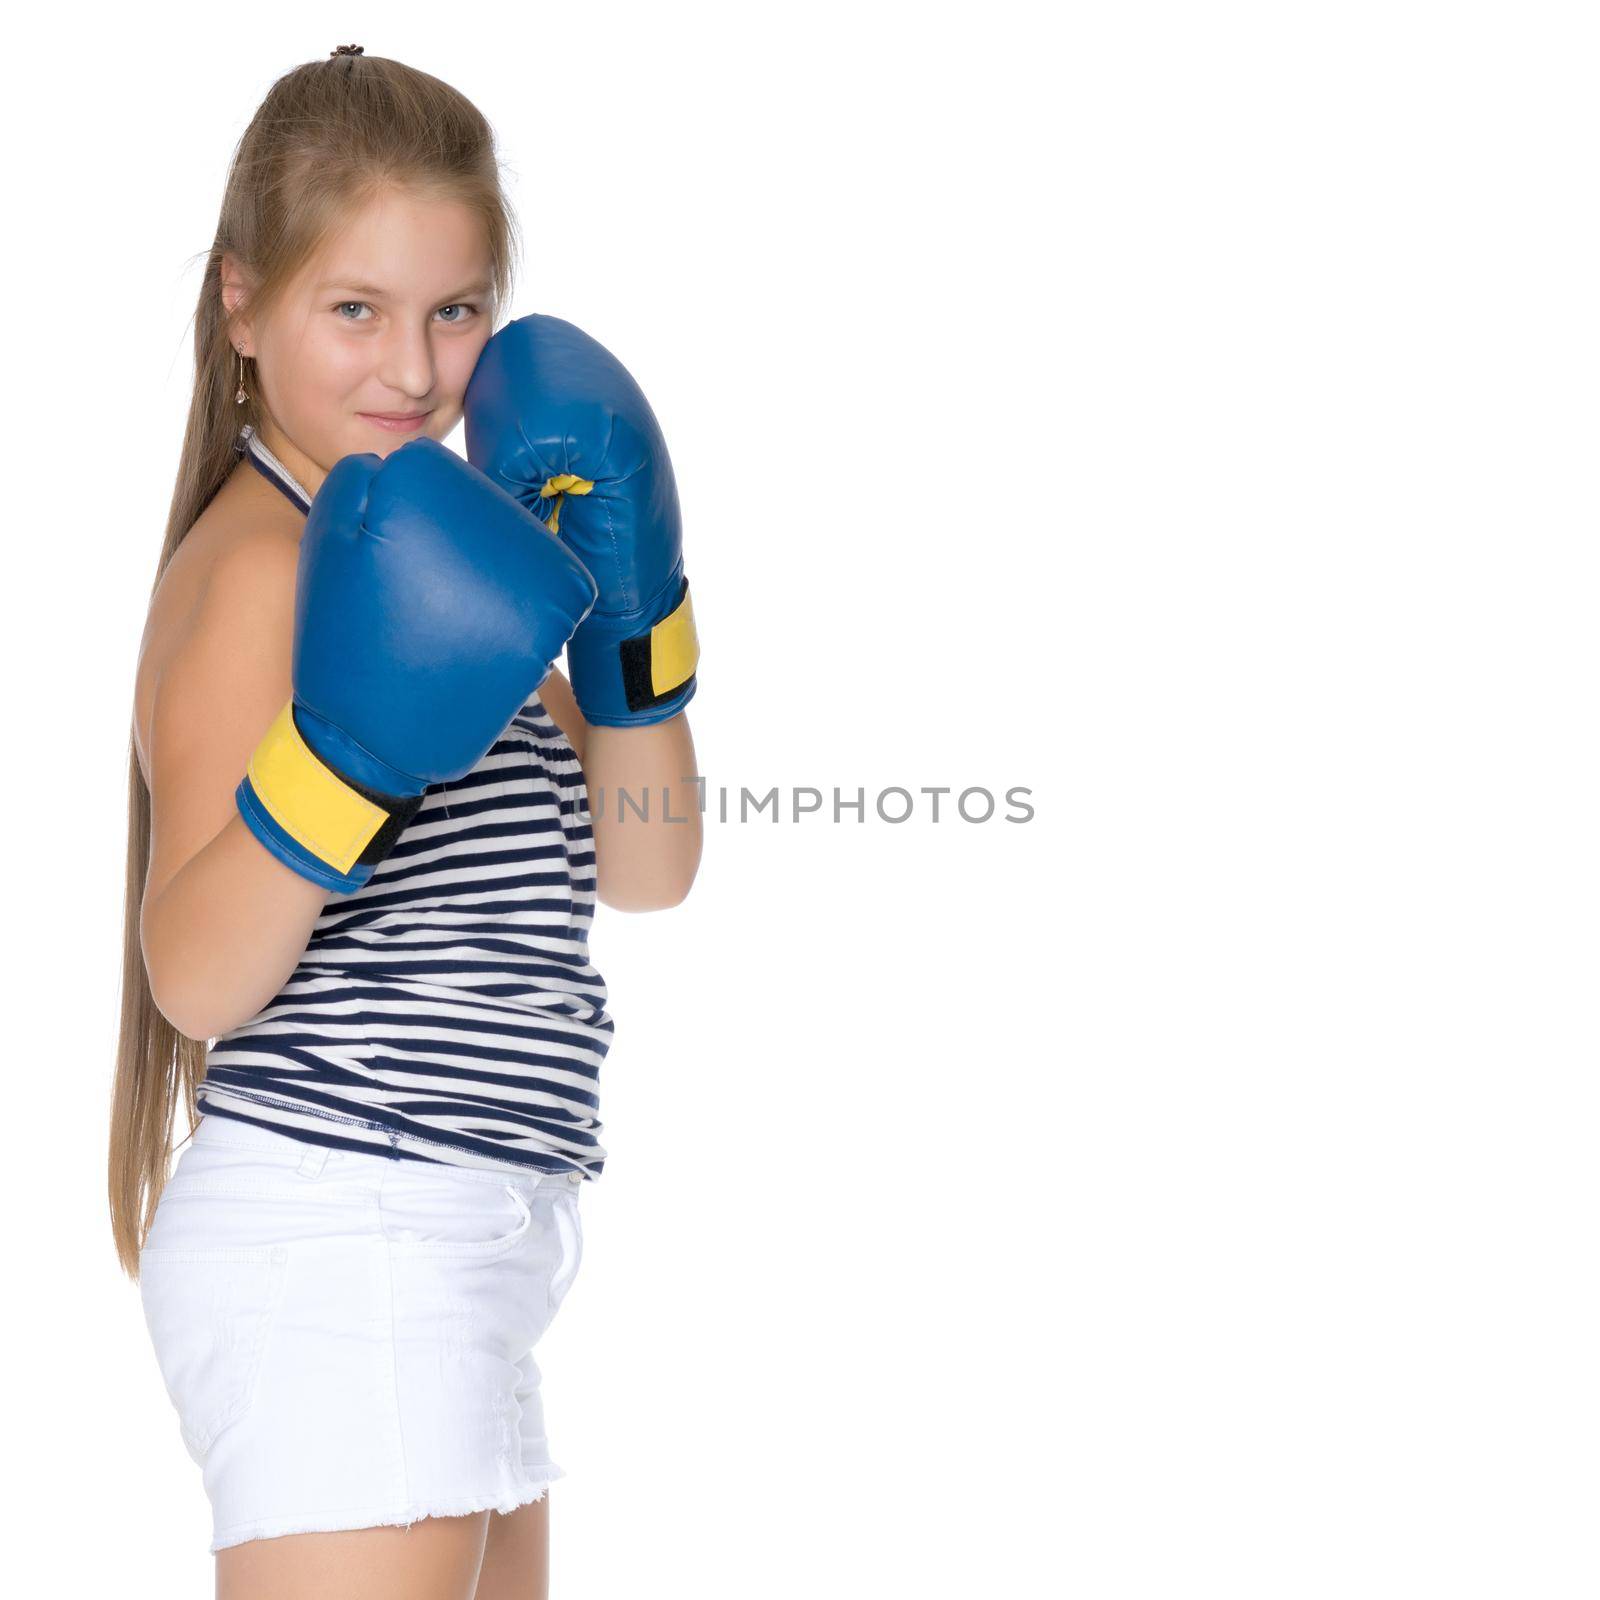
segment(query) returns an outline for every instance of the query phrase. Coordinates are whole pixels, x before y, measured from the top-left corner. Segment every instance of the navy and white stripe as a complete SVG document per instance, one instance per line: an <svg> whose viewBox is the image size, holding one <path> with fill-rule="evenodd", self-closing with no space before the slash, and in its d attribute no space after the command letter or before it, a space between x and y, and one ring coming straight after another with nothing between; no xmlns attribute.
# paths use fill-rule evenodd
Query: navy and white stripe
<svg viewBox="0 0 1600 1600"><path fill-rule="evenodd" d="M597 1077L613 1035L605 982L587 957L595 896L595 854L584 778L573 748L534 694L475 768L458 780L428 787L421 807L364 886L328 900L294 973L260 1014L212 1042L198 1098L201 1111L270 1127L307 1142L451 1165L519 1172L534 1168L593 1180L604 1168ZM247 428L239 448L303 510L310 509L305 491Z"/></svg>

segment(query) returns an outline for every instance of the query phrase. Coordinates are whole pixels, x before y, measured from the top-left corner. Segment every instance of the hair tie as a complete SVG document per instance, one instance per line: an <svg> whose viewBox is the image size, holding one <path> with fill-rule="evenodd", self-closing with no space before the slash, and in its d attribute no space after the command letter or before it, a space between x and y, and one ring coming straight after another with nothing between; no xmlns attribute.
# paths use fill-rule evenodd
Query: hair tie
<svg viewBox="0 0 1600 1600"><path fill-rule="evenodd" d="M364 54L364 48L359 45L339 45L329 55L334 56L359 56Z"/></svg>

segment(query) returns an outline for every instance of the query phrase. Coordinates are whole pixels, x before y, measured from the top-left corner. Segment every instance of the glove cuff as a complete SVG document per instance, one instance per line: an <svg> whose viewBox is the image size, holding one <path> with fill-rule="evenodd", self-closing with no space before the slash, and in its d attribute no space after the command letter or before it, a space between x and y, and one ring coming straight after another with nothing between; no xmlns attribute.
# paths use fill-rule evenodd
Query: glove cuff
<svg viewBox="0 0 1600 1600"><path fill-rule="evenodd" d="M298 724L294 700L287 703L256 748L234 795L244 822L267 849L299 874L335 892L351 893L367 881L421 805L424 794L394 794L375 789L336 770L308 744Z"/></svg>
<svg viewBox="0 0 1600 1600"><path fill-rule="evenodd" d="M684 707L695 693L699 648L688 581L679 569L657 603L640 611L620 614L591 611L569 640L567 650L574 696L586 721L599 726L645 726L669 719Z"/></svg>

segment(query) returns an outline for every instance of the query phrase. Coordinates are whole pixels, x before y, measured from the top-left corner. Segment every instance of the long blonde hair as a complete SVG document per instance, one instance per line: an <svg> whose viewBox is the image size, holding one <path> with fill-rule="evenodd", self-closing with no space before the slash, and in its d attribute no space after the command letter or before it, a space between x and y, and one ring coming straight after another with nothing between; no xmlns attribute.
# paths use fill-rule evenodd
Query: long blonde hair
<svg viewBox="0 0 1600 1600"><path fill-rule="evenodd" d="M488 247L495 306L507 305L518 243L516 223L503 191L491 127L473 105L450 85L401 63L342 47L328 59L300 65L274 82L234 151L194 319L195 382L153 594L176 549L236 466L235 440L244 422L260 425L256 382L246 382L247 402L235 404L238 373L233 324L222 297L223 254L232 256L251 278L249 313L264 317L338 223L382 188L396 187L462 203L481 218ZM204 1072L207 1042L180 1034L154 1004L142 953L140 916L150 857L151 802L130 729L124 933L120 1023L109 1138L108 1191L115 1248L124 1271L137 1283L138 1259L167 1177L174 1120L181 1092L190 1134L199 1120L196 1093Z"/></svg>

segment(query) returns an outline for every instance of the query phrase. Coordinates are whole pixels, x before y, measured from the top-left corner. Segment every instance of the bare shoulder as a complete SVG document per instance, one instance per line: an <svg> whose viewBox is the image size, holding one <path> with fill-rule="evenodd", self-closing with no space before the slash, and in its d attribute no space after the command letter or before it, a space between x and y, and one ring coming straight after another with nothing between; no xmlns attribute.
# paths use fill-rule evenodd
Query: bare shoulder
<svg viewBox="0 0 1600 1600"><path fill-rule="evenodd" d="M250 533L217 546L186 604L159 637L160 658L149 666L142 712L146 776L151 802L151 841L145 895L157 894L235 815L234 791L256 745L291 696L294 592L298 555L296 546L268 532Z"/></svg>
<svg viewBox="0 0 1600 1600"><path fill-rule="evenodd" d="M160 683L180 658L199 659L208 673L216 673L222 656L236 655L256 661L270 673L274 662L287 662L290 650L294 591L298 566L298 541L289 527L271 520L254 521L207 510L178 546L152 596L140 649L134 696L134 742L148 784L156 702Z"/></svg>
<svg viewBox="0 0 1600 1600"><path fill-rule="evenodd" d="M540 700L548 714L566 736L580 763L584 760L586 734L588 725L578 708L569 682L559 668L553 665L538 692Z"/></svg>

